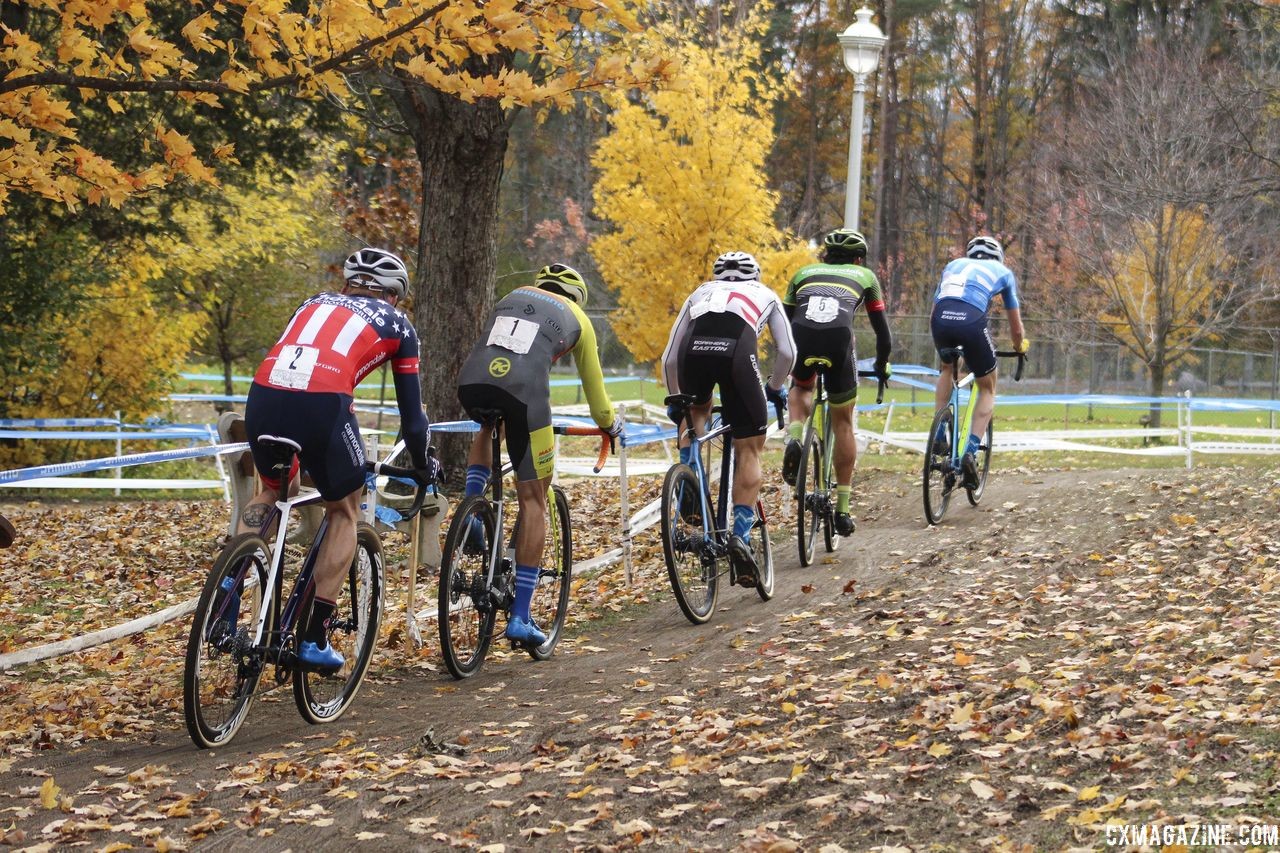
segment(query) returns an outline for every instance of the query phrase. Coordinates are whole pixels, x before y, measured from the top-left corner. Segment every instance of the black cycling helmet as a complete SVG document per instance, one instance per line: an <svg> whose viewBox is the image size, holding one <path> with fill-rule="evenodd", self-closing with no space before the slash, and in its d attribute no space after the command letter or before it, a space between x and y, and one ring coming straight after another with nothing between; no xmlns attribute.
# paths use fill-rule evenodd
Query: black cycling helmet
<svg viewBox="0 0 1280 853"><path fill-rule="evenodd" d="M350 286L391 293L403 299L408 291L408 271L403 261L396 255L386 250L375 248L364 248L356 251L346 259L343 269L345 282Z"/></svg>
<svg viewBox="0 0 1280 853"><path fill-rule="evenodd" d="M1004 258L1002 246L995 238L988 236L976 236L968 244L966 250L966 256L970 258L988 258L996 260L1002 263Z"/></svg>

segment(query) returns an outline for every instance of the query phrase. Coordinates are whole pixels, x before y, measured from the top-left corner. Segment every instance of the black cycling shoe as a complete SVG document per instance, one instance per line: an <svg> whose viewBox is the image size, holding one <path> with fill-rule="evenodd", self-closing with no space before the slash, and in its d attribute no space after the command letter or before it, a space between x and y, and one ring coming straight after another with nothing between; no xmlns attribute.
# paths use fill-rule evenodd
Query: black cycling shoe
<svg viewBox="0 0 1280 853"><path fill-rule="evenodd" d="M963 476L963 482L964 488L971 491L976 490L979 486L979 478L978 465L976 459L976 455L972 452L966 452L961 460L961 469Z"/></svg>
<svg viewBox="0 0 1280 853"><path fill-rule="evenodd" d="M728 547L731 565L734 573L734 585L750 588L757 587L758 568L749 546L743 538L735 535L731 537Z"/></svg>
<svg viewBox="0 0 1280 853"><path fill-rule="evenodd" d="M847 537L855 533L856 525L850 514L845 512L837 512L834 514L833 525L836 534L842 537Z"/></svg>
<svg viewBox="0 0 1280 853"><path fill-rule="evenodd" d="M795 486L800 465L801 457L801 445L796 439L789 439L785 445L782 469L782 475L785 483L790 486Z"/></svg>

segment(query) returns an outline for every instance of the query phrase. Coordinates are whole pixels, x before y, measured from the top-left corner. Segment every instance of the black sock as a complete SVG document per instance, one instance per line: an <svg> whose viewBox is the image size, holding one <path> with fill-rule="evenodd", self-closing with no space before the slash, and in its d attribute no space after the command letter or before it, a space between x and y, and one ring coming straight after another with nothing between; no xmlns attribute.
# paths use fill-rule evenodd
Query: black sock
<svg viewBox="0 0 1280 853"><path fill-rule="evenodd" d="M310 618L302 639L316 644L320 648L327 647L327 624L336 611L336 603L316 596L313 601Z"/></svg>

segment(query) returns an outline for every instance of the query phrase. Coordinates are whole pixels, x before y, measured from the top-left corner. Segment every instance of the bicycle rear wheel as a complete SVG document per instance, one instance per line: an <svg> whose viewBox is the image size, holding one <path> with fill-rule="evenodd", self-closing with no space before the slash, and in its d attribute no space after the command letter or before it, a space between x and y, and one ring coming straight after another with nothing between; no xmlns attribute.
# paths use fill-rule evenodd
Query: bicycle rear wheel
<svg viewBox="0 0 1280 853"><path fill-rule="evenodd" d="M946 512L957 477L952 461L952 449L954 445L954 408L949 404L937 411L926 439L922 481L925 516L930 524L937 524ZM942 448L945 441L945 452Z"/></svg>
<svg viewBox="0 0 1280 853"><path fill-rule="evenodd" d="M751 550L757 566L757 579L756 590L762 601L769 601L774 595L774 567L771 542L769 536L763 503L758 501L756 507L757 519L754 526L755 535L751 539Z"/></svg>
<svg viewBox="0 0 1280 853"><path fill-rule="evenodd" d="M797 511L797 541L800 565L805 568L813 563L818 531L824 522L820 504L826 493L823 477L823 459L825 455L821 440L814 430L810 429L804 439L801 451L801 459L796 481Z"/></svg>
<svg viewBox="0 0 1280 853"><path fill-rule="evenodd" d="M983 441L978 452L977 460L979 471L979 483L977 488L972 490L965 490L971 506L977 506L984 492L991 459L993 435L993 423L989 422L986 429Z"/></svg>
<svg viewBox="0 0 1280 853"><path fill-rule="evenodd" d="M531 613L534 623L541 628L548 640L540 646L527 648L529 653L536 661L550 658L559 639L567 617L572 569L572 534L568 500L560 486L552 486L549 497L546 539L544 543L542 563L531 603Z"/></svg>
<svg viewBox="0 0 1280 853"><path fill-rule="evenodd" d="M223 549L209 573L194 613L186 651L183 681L185 722L189 733L197 748L212 748L228 743L234 736L247 715L263 666L263 659L253 651L253 632L263 604L269 551L265 542L257 534L247 533L233 538Z"/></svg>
<svg viewBox="0 0 1280 853"><path fill-rule="evenodd" d="M343 667L336 672L324 673L299 667L293 679L294 698L300 714L310 723L317 724L335 720L345 712L359 691L376 647L381 613L384 579L384 561L380 537L369 524L361 522L356 530L356 551L345 582L338 594L335 611L329 622L328 642L346 658ZM300 628L309 617L311 601L309 596L297 623Z"/></svg>
<svg viewBox="0 0 1280 853"><path fill-rule="evenodd" d="M496 520L492 506L486 495L475 495L463 500L453 515L446 538L442 561L438 600L438 623L442 654L449 672L457 679L469 677L480 669L492 638L497 610L487 588L487 573L493 551L497 547ZM483 534L483 542L468 541L473 519Z"/></svg>
<svg viewBox="0 0 1280 853"><path fill-rule="evenodd" d="M714 559L706 547L702 503L699 497L700 484L693 470L686 464L675 464L668 470L663 487L661 509L662 513L661 530L666 567L676 600L685 616L694 624L704 624L714 612L718 594L718 572Z"/></svg>

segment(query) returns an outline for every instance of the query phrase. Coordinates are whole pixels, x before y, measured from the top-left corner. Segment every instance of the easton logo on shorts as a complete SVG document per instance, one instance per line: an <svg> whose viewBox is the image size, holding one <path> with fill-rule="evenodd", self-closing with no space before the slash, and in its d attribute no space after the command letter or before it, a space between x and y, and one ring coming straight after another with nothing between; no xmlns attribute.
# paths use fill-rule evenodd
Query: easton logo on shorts
<svg viewBox="0 0 1280 853"><path fill-rule="evenodd" d="M954 312L945 310L941 312L940 319L945 320L950 320L963 321L969 319L967 314L959 312Z"/></svg>
<svg viewBox="0 0 1280 853"><path fill-rule="evenodd" d="M694 338L689 344L688 353L715 355L732 355L737 341L730 338Z"/></svg>

